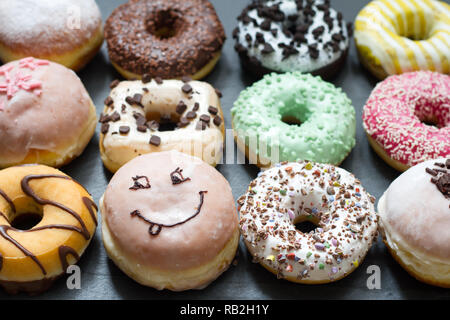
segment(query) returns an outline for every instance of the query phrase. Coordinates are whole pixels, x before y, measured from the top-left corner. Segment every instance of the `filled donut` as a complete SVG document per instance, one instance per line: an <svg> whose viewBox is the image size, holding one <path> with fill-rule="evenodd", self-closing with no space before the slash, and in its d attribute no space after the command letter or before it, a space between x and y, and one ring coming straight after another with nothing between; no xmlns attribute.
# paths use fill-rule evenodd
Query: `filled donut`
<svg viewBox="0 0 450 320"><path fill-rule="evenodd" d="M291 73L266 75L263 79L241 92L231 111L232 117L232 123L238 148L248 157L250 163L263 167L267 167L282 161L308 160L321 163L340 164L350 152L355 144L355 111L350 100L341 89L312 75L297 72Z"/></svg>
<svg viewBox="0 0 450 320"><path fill-rule="evenodd" d="M420 281L433 285L450 288L450 157L429 160L416 165L404 172L395 180L391 184L380 199L378 205L378 211L380 223L380 230L385 243L395 260L409 273Z"/></svg>
<svg viewBox="0 0 450 320"><path fill-rule="evenodd" d="M442 1L432 0L423 1L383 0L375 0L366 5L356 17L355 26L355 40L361 62L376 78L383 79L390 75L422 70L435 71L448 74L450 70L450 35L449 31L450 25L450 5Z"/></svg>
<svg viewBox="0 0 450 320"><path fill-rule="evenodd" d="M111 180L100 202L102 221L103 242L109 256L121 270L138 283L161 290L166 289L177 291L204 288L226 270L234 258L239 240L238 218L230 186L223 176L215 169L198 158L175 151L148 154L135 158L120 168Z"/></svg>
<svg viewBox="0 0 450 320"><path fill-rule="evenodd" d="M38 163L58 167L68 163L83 152L94 133L97 120L95 108L88 93L77 75L71 70L59 64L29 57L20 60L11 62L0 67L0 168L27 163Z"/></svg>
<svg viewBox="0 0 450 320"><path fill-rule="evenodd" d="M107 20L105 26L105 35L110 59L113 65L121 75L130 80L141 79L144 74L165 79L178 79L184 76L189 76L194 79L201 79L210 73L220 58L222 47L225 41L225 35L223 27L211 3L206 0L134 0L126 3L115 9Z"/></svg>
<svg viewBox="0 0 450 320"><path fill-rule="evenodd" d="M363 125L371 145L376 152L384 161L397 170L404 171L420 162L450 155L450 76L428 71L417 71L389 77L377 85L366 102L363 111Z"/></svg>
<svg viewBox="0 0 450 320"><path fill-rule="evenodd" d="M47 290L54 281L65 273L68 266L77 262L92 239L96 229L97 221L96 214L97 208L88 192L78 183L60 171L46 166L38 165L28 165L0 170L0 285L9 293L17 293L23 291L34 294Z"/></svg>
<svg viewBox="0 0 450 320"><path fill-rule="evenodd" d="M351 25L345 22L342 14L330 7L330 0L300 0L296 1L290 0L272 0L270 1L254 1L246 7L238 18L239 24L232 34L236 41L235 49L239 54L243 66L259 76L269 72L282 72L295 71L306 72L326 78L330 78L341 68L346 58L352 32Z"/></svg>
<svg viewBox="0 0 450 320"><path fill-rule="evenodd" d="M294 282L310 284L326 283L338 280L348 275L361 264L377 235L377 218L374 207L375 199L369 195L353 174L334 166L301 161L301 162L285 162L262 172L256 179L251 182L247 192L238 201L240 216L240 229L245 243L254 261L281 278ZM305 221L315 224L316 228L308 233L300 231L295 225Z"/></svg>
<svg viewBox="0 0 450 320"><path fill-rule="evenodd" d="M101 15L95 0L57 0L21 0L19 1L0 1L0 58L4 63L31 56L56 62L77 71L84 67L95 55L99 50L103 42L103 28Z"/></svg>
<svg viewBox="0 0 450 320"><path fill-rule="evenodd" d="M142 81L115 81L111 84L112 90L109 96L105 100L105 108L99 120L101 124L100 147L101 156L104 164L110 171L114 172L125 163L137 156L147 153L175 150L196 156L214 166L221 160L225 128L219 98L220 93L207 83L183 78L183 80L163 80L159 78L151 79L146 74Z"/></svg>

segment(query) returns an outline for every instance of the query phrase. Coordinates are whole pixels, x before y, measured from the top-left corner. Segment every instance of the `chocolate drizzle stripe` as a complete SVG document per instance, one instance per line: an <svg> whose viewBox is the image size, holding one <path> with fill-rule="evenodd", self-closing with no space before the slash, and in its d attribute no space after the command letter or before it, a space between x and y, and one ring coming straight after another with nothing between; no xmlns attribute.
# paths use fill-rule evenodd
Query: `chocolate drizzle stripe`
<svg viewBox="0 0 450 320"><path fill-rule="evenodd" d="M80 257L79 256L77 252L72 248L68 246L64 246L60 246L58 250L59 256L63 270L65 273L69 265L67 260L67 256L70 255L71 255L78 261Z"/></svg>
<svg viewBox="0 0 450 320"><path fill-rule="evenodd" d="M181 184L181 183L192 180L189 177L185 178L184 177L182 173L183 170L178 167L174 170L174 171L170 173L171 180L173 185ZM178 175L180 176L177 176Z"/></svg>
<svg viewBox="0 0 450 320"><path fill-rule="evenodd" d="M150 225L149 229L149 233L153 236L154 236L158 235L163 227L169 228L177 226L185 223L197 216L201 211L201 209L203 205L204 199L204 194L208 192L206 191L201 191L199 192L200 198L200 202L195 213L191 216L182 221L172 224L166 224L158 223L154 222L149 219L142 216L140 212L136 210L130 213L131 216L136 216L141 219L143 220ZM156 226L156 231L155 229Z"/></svg>
<svg viewBox="0 0 450 320"><path fill-rule="evenodd" d="M98 225L97 217L96 216L96 212L98 212L98 208L94 201L87 197L83 197L82 200L84 204L88 210L96 226ZM94 208L95 210L95 211L93 210Z"/></svg>
<svg viewBox="0 0 450 320"><path fill-rule="evenodd" d="M5 214L4 213L0 211L0 216L4 218L5 220L9 222L9 221Z"/></svg>
<svg viewBox="0 0 450 320"><path fill-rule="evenodd" d="M39 260L34 254L29 251L14 239L6 232L11 229L13 229L10 227L5 225L1 225L0 228L0 234L3 238L11 243L15 246L27 256L31 258L39 267L44 275L48 274Z"/></svg>
<svg viewBox="0 0 450 320"><path fill-rule="evenodd" d="M47 199L43 199L36 195L32 189L29 185L29 181L38 179L53 178L57 178L61 179L72 180L69 176L55 175L28 175L23 178L21 182L22 189L25 194L29 196L40 205L51 205L61 209L65 211L71 215L80 223L81 229L76 227L76 231L83 235L86 240L90 240L90 234L87 228L80 215L71 209L61 204Z"/></svg>
<svg viewBox="0 0 450 320"><path fill-rule="evenodd" d="M8 197L4 191L0 189L0 196L4 198L10 206L13 212L15 213L16 211L16 209L14 204L12 200Z"/></svg>

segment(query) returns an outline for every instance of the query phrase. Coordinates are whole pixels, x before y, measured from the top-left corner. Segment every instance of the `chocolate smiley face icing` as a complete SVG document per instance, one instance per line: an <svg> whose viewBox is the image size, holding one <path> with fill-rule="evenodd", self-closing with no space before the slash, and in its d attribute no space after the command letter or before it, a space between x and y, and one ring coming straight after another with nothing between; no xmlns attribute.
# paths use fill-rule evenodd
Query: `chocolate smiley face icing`
<svg viewBox="0 0 450 320"><path fill-rule="evenodd" d="M351 25L345 22L341 13L331 8L328 0L297 0L274 0L272 1L254 1L246 7L238 18L239 24L233 32L233 36L236 42L235 48L241 59L243 66L259 76L269 72L277 72L298 71L311 73L327 78L332 77L341 67L347 55L351 34Z"/></svg>
<svg viewBox="0 0 450 320"><path fill-rule="evenodd" d="M206 0L134 0L117 7L105 23L105 34L110 59L114 67L127 79L141 79L144 74L165 79L172 79L190 76L194 79L200 79L206 76L213 68L220 58L222 47L225 41L225 32L212 4Z"/></svg>
<svg viewBox="0 0 450 320"><path fill-rule="evenodd" d="M266 75L263 79L241 92L231 111L232 115L232 125L236 135L237 145L248 158L250 162L262 167L266 167L281 161L288 161L307 160L323 163L340 164L350 152L355 144L355 111L349 99L343 91L331 84L309 74L291 73Z"/></svg>
<svg viewBox="0 0 450 320"><path fill-rule="evenodd" d="M168 151L148 154L133 159L118 170L111 180L100 202L103 222L102 226L103 240L107 253L119 268L138 283L161 290L166 289L177 291L204 288L226 270L234 258L239 240L238 218L230 186L223 176L215 169L200 159L175 151Z"/></svg>

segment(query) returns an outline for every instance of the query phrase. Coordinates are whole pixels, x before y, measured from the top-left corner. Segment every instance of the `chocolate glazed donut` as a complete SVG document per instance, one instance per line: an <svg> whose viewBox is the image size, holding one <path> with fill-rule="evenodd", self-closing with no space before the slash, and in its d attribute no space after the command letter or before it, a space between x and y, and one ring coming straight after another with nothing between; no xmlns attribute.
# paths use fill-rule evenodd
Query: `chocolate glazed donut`
<svg viewBox="0 0 450 320"><path fill-rule="evenodd" d="M141 78L143 74L148 74L153 77L160 77L166 79L180 78L184 76L193 76L194 80L203 77L212 69L218 59L225 40L225 35L223 27L211 3L206 0L132 0L115 9L106 22L105 31L110 59L118 71L127 78Z"/></svg>

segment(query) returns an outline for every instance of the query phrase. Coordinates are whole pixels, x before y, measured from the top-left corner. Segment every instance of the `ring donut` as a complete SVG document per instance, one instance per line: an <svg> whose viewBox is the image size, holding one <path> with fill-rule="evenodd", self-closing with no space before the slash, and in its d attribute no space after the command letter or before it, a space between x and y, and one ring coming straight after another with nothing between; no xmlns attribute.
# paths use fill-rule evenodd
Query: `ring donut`
<svg viewBox="0 0 450 320"><path fill-rule="evenodd" d="M225 32L212 4L206 0L134 0L126 3L115 9L105 23L105 35L110 59L113 65L121 75L130 80L141 79L143 74L149 74L153 77L160 77L164 79L178 79L184 76L189 76L194 79L201 79L211 72L221 56L221 50L225 40Z"/></svg>
<svg viewBox="0 0 450 320"><path fill-rule="evenodd" d="M31 56L37 58L49 60L63 65L76 71L82 69L98 52L103 42L103 27L101 14L95 0L57 0L23 0L19 1L0 1L0 59L5 63Z"/></svg>
<svg viewBox="0 0 450 320"><path fill-rule="evenodd" d="M143 155L132 160L119 169L112 178L100 202L100 208L102 215L102 226L103 242L109 256L122 271L139 283L160 290L165 289L176 291L204 288L226 270L234 259L239 240L238 218L233 197L229 183L218 171L200 159L175 151L167 151Z"/></svg>
<svg viewBox="0 0 450 320"><path fill-rule="evenodd" d="M239 198L238 203L240 207L240 229L245 243L254 260L279 277L294 282L310 284L326 283L338 280L348 275L359 266L377 236L377 218L374 207L375 199L366 192L354 175L338 167L308 162L282 163L261 173L257 178L250 183L247 193ZM314 230L306 234L296 229L295 224L308 220L318 227Z"/></svg>
<svg viewBox="0 0 450 320"><path fill-rule="evenodd" d="M233 36L236 41L235 49L239 54L243 66L259 76L272 72L281 72L295 71L306 72L326 78L330 78L341 68L347 56L352 29L350 24L346 24L342 14L331 8L328 0L322 1L311 1L274 0L270 1L255 1L245 8L238 18L239 24L233 32Z"/></svg>
<svg viewBox="0 0 450 320"><path fill-rule="evenodd" d="M428 71L417 71L398 75L390 76L376 86L369 97L363 109L363 125L371 145L378 155L388 164L399 171L404 171L420 162L450 155L450 76Z"/></svg>
<svg viewBox="0 0 450 320"><path fill-rule="evenodd" d="M101 156L104 164L110 171L114 172L125 163L137 156L147 153L175 150L196 156L214 166L219 163L222 155L225 128L219 98L220 93L207 83L198 81L192 81L185 77L181 80L163 80L159 78L151 79L145 74L142 81L115 81L111 84L112 90L109 96L105 100L105 107L100 119L101 124L100 147Z"/></svg>
<svg viewBox="0 0 450 320"><path fill-rule="evenodd" d="M68 266L77 262L92 239L97 225L96 206L88 192L79 184L60 171L46 166L38 165L25 165L18 167L12 167L0 171L0 284L8 293L16 293L20 291L25 291L29 293L37 293L47 290L56 279L66 272ZM41 216L42 220L30 229L19 229L14 227L16 221L29 214Z"/></svg>
<svg viewBox="0 0 450 320"><path fill-rule="evenodd" d="M356 17L355 26L355 40L361 62L376 78L383 79L390 75L422 70L435 71L446 74L450 73L450 5L442 1L430 0L405 1L401 0L375 0L366 5Z"/></svg>
<svg viewBox="0 0 450 320"><path fill-rule="evenodd" d="M323 163L340 164L350 152L355 144L355 111L350 100L341 89L310 74L302 74L298 72L291 73L266 75L263 79L241 92L231 111L232 117L232 125L235 132L235 137L238 147L249 159L250 163L263 167L268 167L281 161L287 161L308 160Z"/></svg>

